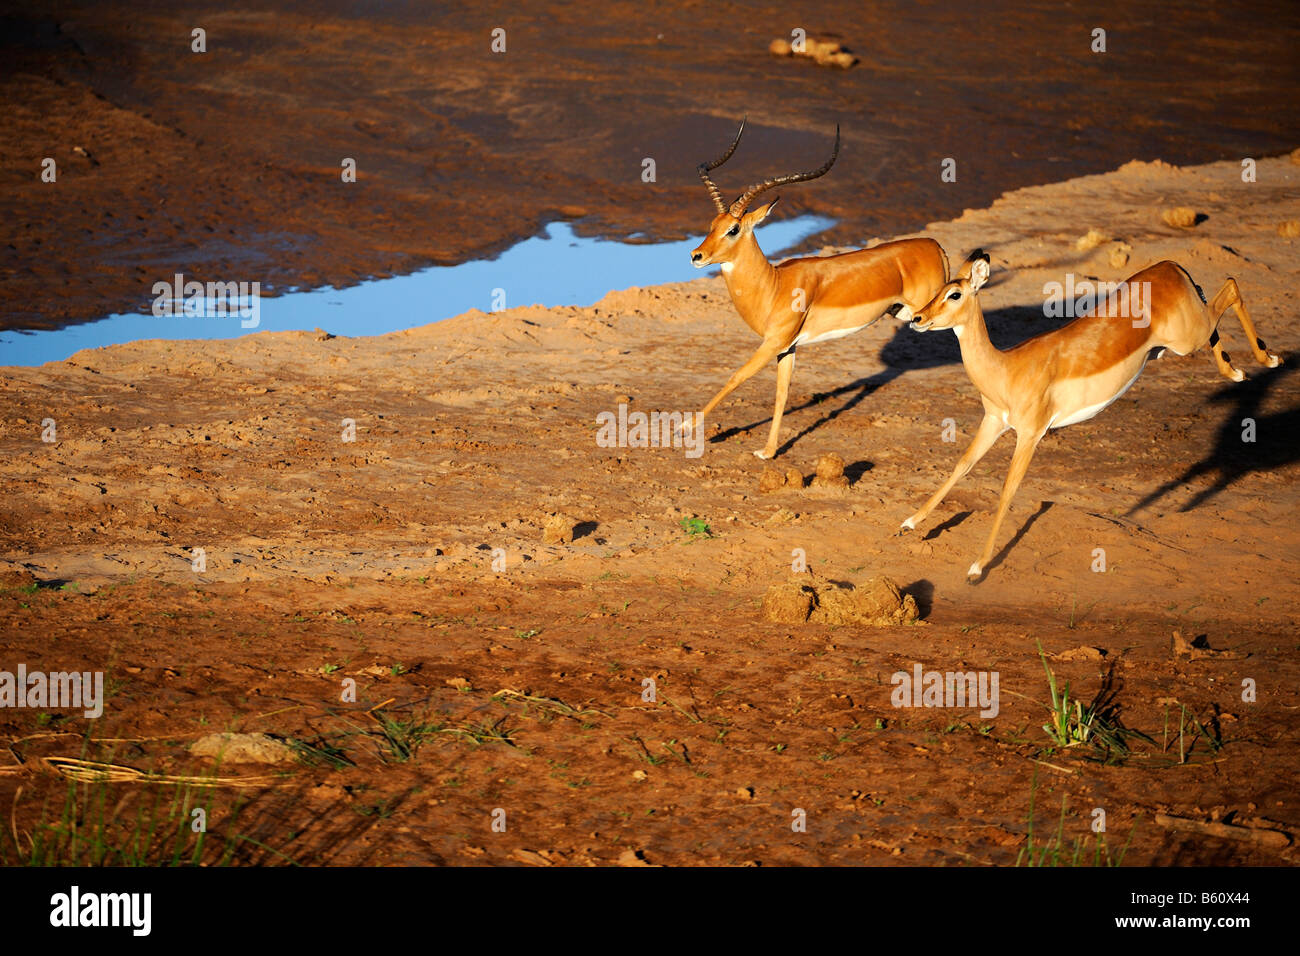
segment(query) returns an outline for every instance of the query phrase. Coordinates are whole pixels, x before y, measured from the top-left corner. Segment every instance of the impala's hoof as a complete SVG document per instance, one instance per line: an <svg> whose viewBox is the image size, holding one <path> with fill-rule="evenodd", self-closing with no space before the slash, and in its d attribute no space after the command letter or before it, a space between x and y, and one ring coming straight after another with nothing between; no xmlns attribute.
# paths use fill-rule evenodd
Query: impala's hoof
<svg viewBox="0 0 1300 956"><path fill-rule="evenodd" d="M757 450L753 452L753 455L761 460L769 460L774 457L774 454L768 452L765 450Z"/></svg>
<svg viewBox="0 0 1300 956"><path fill-rule="evenodd" d="M908 517L900 526L895 536L902 536L915 529L915 525L914 518Z"/></svg>
<svg viewBox="0 0 1300 956"><path fill-rule="evenodd" d="M973 585L979 582L982 576L982 569L979 563L974 563L967 572L967 583Z"/></svg>
<svg viewBox="0 0 1300 956"><path fill-rule="evenodd" d="M1269 353L1268 367L1274 368L1278 367L1282 364L1282 360L1279 356Z"/></svg>

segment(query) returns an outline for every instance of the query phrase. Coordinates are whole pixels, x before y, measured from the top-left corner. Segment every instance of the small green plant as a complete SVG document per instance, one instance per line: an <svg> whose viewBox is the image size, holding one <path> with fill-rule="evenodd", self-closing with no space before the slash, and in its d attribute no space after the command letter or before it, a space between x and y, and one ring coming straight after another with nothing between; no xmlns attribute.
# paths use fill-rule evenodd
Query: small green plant
<svg viewBox="0 0 1300 956"><path fill-rule="evenodd" d="M1145 737L1140 733L1123 728L1118 722L1112 688L1107 684L1087 706L1079 699L1071 696L1069 681L1059 691L1055 675L1048 663L1040 642L1036 642L1047 677L1051 702L1047 707L1051 718L1042 728L1057 747L1066 749L1086 746L1104 753L1107 759L1126 756L1129 752L1127 737Z"/></svg>
<svg viewBox="0 0 1300 956"><path fill-rule="evenodd" d="M693 539L702 536L712 538L712 533L710 527L703 519L697 517L681 518L680 525L685 532Z"/></svg>
<svg viewBox="0 0 1300 956"><path fill-rule="evenodd" d="M380 736L384 748L395 762L407 762L414 758L420 747L429 737L439 732L442 728L441 724L426 721L415 716L405 720L398 720L381 711L371 711L370 715L379 726Z"/></svg>
<svg viewBox="0 0 1300 956"><path fill-rule="evenodd" d="M1181 765L1186 764L1197 741L1203 738L1207 741L1212 753L1218 753L1224 743L1219 733L1217 723L1211 720L1211 727L1207 728L1194 714L1189 715L1186 705L1180 703L1178 734L1179 758L1177 762ZM1169 718L1169 707L1166 703L1162 749L1162 753L1168 753L1170 747Z"/></svg>

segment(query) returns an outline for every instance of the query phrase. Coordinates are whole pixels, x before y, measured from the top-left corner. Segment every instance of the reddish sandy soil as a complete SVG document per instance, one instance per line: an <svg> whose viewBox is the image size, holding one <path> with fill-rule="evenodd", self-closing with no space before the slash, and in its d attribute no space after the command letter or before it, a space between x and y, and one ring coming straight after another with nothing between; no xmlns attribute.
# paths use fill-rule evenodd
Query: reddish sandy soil
<svg viewBox="0 0 1300 956"><path fill-rule="evenodd" d="M581 218L580 230L614 236L680 237L700 232L710 211L695 165L721 151L742 115L751 117L746 143L718 178L725 191L820 161L836 122L843 125L845 145L833 176L783 196L783 216L815 210L840 221L827 241L847 244L909 230L986 205L1007 189L1106 171L1131 158L1190 164L1292 150L1300 123L1300 7L1276 0L1180 2L1176 17L1143 4L969 4L824 0L808 6L693 0L664 5L622 0L600 4L598 18L584 4L280 2L135 0L129 5L56 1L0 7L0 167L0 326L41 328L137 309L152 301L151 284L178 271L202 281L259 281L264 292L356 281L497 252L556 218ZM796 28L838 37L862 59L853 70L834 70L768 55L768 43ZM207 30L207 53L190 53L191 30ZM357 183L340 182L344 157L357 160ZM491 52L491 30L506 29L506 53ZM38 179L46 157L57 163L57 184ZM943 159L956 160L957 182L940 181ZM1107 30L1107 53L1090 50L1096 28ZM641 180L646 157L656 160L656 182Z"/></svg>
<svg viewBox="0 0 1300 956"><path fill-rule="evenodd" d="M1210 294L1234 274L1264 338L1288 363L1271 371L1253 365L1231 316L1220 327L1247 382L1220 379L1207 352L1154 361L1134 388L1094 420L1054 433L1043 443L1012 510L988 579L972 588L963 576L982 543L1011 452L1006 437L917 533L900 539L894 529L945 477L980 416L951 335L880 326L801 353L778 464L809 476L824 453L848 461L851 489L758 491L774 372L763 372L718 410L706 452L597 447L595 417L625 401L642 411L697 409L754 346L718 280L613 293L595 307L477 313L372 340L286 332L193 346L153 341L86 352L36 369L0 369L0 636L5 664L107 671L111 696L84 754L142 770L182 774L212 769L184 746L218 729L257 732L339 749L344 764L223 765L226 776L272 775L234 815L225 789L210 819L214 835L250 834L269 850L240 842L240 859L313 863L1011 864L1026 845L1032 799L1037 843L1053 833L1065 801L1064 839L1091 854L1093 808L1106 810L1108 850L1131 864L1295 863L1294 848L1169 829L1156 814L1228 823L1230 832L1297 831L1298 592L1296 240L1279 237L1278 223L1300 218L1300 164L1273 159L1246 185L1234 160L1190 169L1134 162L1113 173L1025 190L927 230L956 260L978 244L993 254L994 278L982 297L995 343L1005 346L1043 329L1042 285L1067 273L1114 281L1157 259L1175 256ZM797 547L820 579L857 582L885 573L919 601L921 623L889 627L772 624L759 610L766 588L786 580ZM66 786L40 758L83 755L83 719L3 710L0 797L22 842ZM1145 733L1130 758L1104 766L1085 749L1052 750L1042 728L1049 688L1035 642L1085 702L1109 685L1123 726ZM1001 713L893 708L889 675L913 667L1000 672ZM396 760L367 709L437 726L411 760ZM542 544L542 524L556 510L580 523L572 544ZM1160 212L1184 204L1206 217L1192 230L1166 227ZM1223 652L1192 658L1171 653L1173 631ZM113 784L127 812L148 790ZM56 419L58 442L39 441L42 419ZM358 702L340 702L342 679L357 681ZM1081 252L1075 241L1093 228L1105 241ZM1120 241L1132 247L1127 267L1109 263ZM696 517L712 534L689 536L681 519ZM356 420L356 443L341 442L343 418ZM206 572L191 571L193 548L206 549ZM791 832L794 809L807 811L807 832ZM657 702L642 701L644 679L657 681ZM1256 441L1241 441L1244 418L1254 419ZM1066 652L1099 647L1102 661ZM949 417L958 443L940 438Z"/></svg>

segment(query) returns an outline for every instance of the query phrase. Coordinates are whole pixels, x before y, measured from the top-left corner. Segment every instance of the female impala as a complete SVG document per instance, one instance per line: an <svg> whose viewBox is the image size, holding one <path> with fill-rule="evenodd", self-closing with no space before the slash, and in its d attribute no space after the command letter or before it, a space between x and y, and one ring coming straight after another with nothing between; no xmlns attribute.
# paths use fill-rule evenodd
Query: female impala
<svg viewBox="0 0 1300 956"><path fill-rule="evenodd" d="M1236 382L1245 378L1223 350L1216 327L1227 308L1234 308L1259 363L1273 368L1281 363L1279 357L1265 349L1243 304L1235 280L1230 277L1209 305L1182 266L1165 260L1137 273L1120 286L1131 292L1144 290L1144 306L1134 318L1121 296L1112 295L1095 310L1061 328L1036 336L1004 352L991 345L976 294L989 277L989 257L978 250L967 261L957 277L917 314L911 326L914 330L952 329L958 337L963 363L983 402L985 414L974 439L943 486L901 526L900 534L917 527L1009 427L1017 432L1016 446L994 523L982 555L968 570L968 581L976 583L992 556L998 531L1037 446L1046 431L1090 419L1124 393L1137 380L1152 350L1168 348L1181 355L1210 345L1220 373Z"/></svg>
<svg viewBox="0 0 1300 956"><path fill-rule="evenodd" d="M766 446L753 454L765 460L774 457L798 346L843 337L872 324L891 311L904 322L946 282L948 263L940 246L931 239L906 239L836 256L794 259L772 267L759 247L752 231L768 216L778 199L750 212L746 209L759 194L779 185L807 181L824 175L836 160L839 147L839 129L829 161L815 171L784 176L753 185L728 207L708 174L733 155L745 127L743 120L736 138L720 158L697 168L718 210L707 235L691 256L697 268L719 263L732 301L744 322L763 339L758 349L702 410L698 418L690 415L682 430L702 425L704 419L725 397L776 357L778 362L775 410Z"/></svg>

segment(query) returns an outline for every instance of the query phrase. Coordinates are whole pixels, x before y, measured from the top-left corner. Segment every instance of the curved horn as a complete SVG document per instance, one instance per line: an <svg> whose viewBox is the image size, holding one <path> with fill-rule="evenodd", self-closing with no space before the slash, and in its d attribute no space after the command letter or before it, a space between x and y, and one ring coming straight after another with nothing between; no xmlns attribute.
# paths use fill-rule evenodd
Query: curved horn
<svg viewBox="0 0 1300 956"><path fill-rule="evenodd" d="M836 160L840 144L840 128L837 123L834 147L828 160L816 170L788 175L768 180L752 186L731 204L730 211L732 215L738 218L757 195L776 186L807 181L824 175L832 166Z"/></svg>
<svg viewBox="0 0 1300 956"><path fill-rule="evenodd" d="M747 117L742 120L738 133L731 144L721 157L711 163L702 163L697 167L697 171L710 193L712 199L719 213L726 211L726 205L718 188L708 176L708 172L719 166L729 159L736 149L744 130Z"/></svg>

